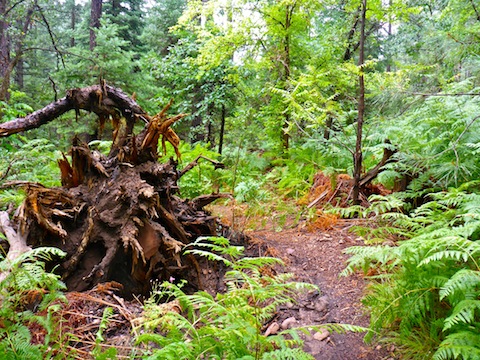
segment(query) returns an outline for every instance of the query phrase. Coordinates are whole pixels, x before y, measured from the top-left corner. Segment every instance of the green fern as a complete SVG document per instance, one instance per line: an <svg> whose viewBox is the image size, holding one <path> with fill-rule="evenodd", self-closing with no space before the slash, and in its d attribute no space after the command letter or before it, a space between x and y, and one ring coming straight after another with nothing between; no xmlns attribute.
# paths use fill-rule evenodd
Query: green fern
<svg viewBox="0 0 480 360"><path fill-rule="evenodd" d="M453 359L472 360L480 359L480 345L479 338L480 336L478 332L474 333L469 331L461 331L447 336L445 340L440 344L439 348L432 358L435 360L449 360Z"/></svg>
<svg viewBox="0 0 480 360"><path fill-rule="evenodd" d="M67 335L62 332L60 322L56 313L60 305L53 302L66 301L63 291L66 286L60 281L59 276L46 271L44 262L54 257L60 257L66 254L57 248L37 248L24 253L12 261L5 259L0 262L0 272L6 276L0 283L0 297L2 304L0 311L0 317L2 321L2 327L0 327L0 353L5 354L6 358L18 359L41 358L43 353L47 358L55 350L60 350L67 340ZM27 326L33 322L41 326L46 330L45 340L43 344L34 345L30 344L31 336ZM41 316L25 308L23 297L30 292L37 294L40 298L38 304L34 304L34 308L41 311L46 310L46 315Z"/></svg>
<svg viewBox="0 0 480 360"><path fill-rule="evenodd" d="M180 285L165 283L156 289L145 305L144 333L137 338L137 342L146 344L153 343L161 348L149 347L146 356L150 359L206 358L213 359L312 359L309 355L300 350L302 343L297 331L308 332L321 328L313 326L309 329L287 330L276 335L266 337L261 332L262 325L272 318L280 305L293 301L300 292L318 290L315 286L307 283L292 282L292 274L263 275L261 268L282 263L279 259L269 258L256 258L240 257L239 248L231 248L224 238L201 238L195 244L196 248L187 252L224 262L232 268L223 276L226 283L226 292L213 295L203 291L190 295L183 292ZM183 310L181 314L169 310L167 305L157 305L155 299L171 300L175 299ZM346 325L332 324L327 326L329 330L342 332L347 331L365 331L364 328ZM210 253L215 250L215 257Z"/></svg>
<svg viewBox="0 0 480 360"><path fill-rule="evenodd" d="M343 271L343 275L349 275L359 268L365 272L375 271L363 302L371 311L371 331L367 335L367 339L371 339L376 331L383 331L391 342L395 343L408 354L407 358L424 359L427 353L434 354L436 359L475 358L478 349L460 341L458 334L468 335L479 343L480 334L480 268L478 261L480 254L479 232L480 228L480 195L466 191L477 186L473 183L461 188L429 194L429 201L415 209L405 212L404 208L392 207L393 213L383 204L375 208L388 211L375 213L379 235L384 227L384 234L393 233L398 236L396 246L374 246L349 248L346 252L351 255L347 268ZM391 227L396 227L398 231L390 231ZM384 202L380 196L375 199Z"/></svg>

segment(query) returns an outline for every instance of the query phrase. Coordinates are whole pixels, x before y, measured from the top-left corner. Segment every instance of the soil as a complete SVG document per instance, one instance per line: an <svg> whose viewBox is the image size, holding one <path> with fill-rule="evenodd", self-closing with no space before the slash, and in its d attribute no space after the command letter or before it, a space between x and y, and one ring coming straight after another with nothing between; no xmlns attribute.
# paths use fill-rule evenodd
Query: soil
<svg viewBox="0 0 480 360"><path fill-rule="evenodd" d="M283 259L286 264L285 271L295 274L295 280L315 284L320 288L320 293L309 294L299 299L298 303L280 310L276 323L281 324L288 318L295 317L295 326L317 325L327 323L339 323L357 325L367 327L369 323L369 317L361 303L361 298L366 284L360 274L344 277L338 276L344 268L348 256L343 253L344 248L363 244L363 240L347 231L348 226L344 223L343 226L328 230L310 232L306 230L292 229L279 232L265 231L256 231L249 234L255 240L266 245L269 253ZM394 346L384 346L373 343L368 345L364 343L362 333L331 334L325 333L318 333L313 336L304 336L305 344L305 350L317 359L328 360L345 360L364 359L368 360L397 359Z"/></svg>

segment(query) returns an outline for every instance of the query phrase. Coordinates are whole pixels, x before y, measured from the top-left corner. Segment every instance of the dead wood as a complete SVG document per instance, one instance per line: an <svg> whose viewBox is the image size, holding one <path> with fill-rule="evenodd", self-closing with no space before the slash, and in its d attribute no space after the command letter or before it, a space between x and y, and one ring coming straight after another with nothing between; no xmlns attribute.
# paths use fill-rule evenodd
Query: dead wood
<svg viewBox="0 0 480 360"><path fill-rule="evenodd" d="M392 157L397 151L396 149L392 149L388 147L385 147L384 150L382 158L378 164L373 168L363 175L359 183L360 187L363 188L378 176L378 175L382 170L383 166L392 161ZM387 145L391 144L389 140L384 141Z"/></svg>
<svg viewBox="0 0 480 360"><path fill-rule="evenodd" d="M0 211L0 232L4 234L6 238L9 245L9 249L6 258L7 261L11 261L15 259L22 254L32 249L27 244L27 234L23 234L16 230L14 228L10 221L8 213L4 211ZM6 272L0 272L0 284L8 275L8 271Z"/></svg>
<svg viewBox="0 0 480 360"><path fill-rule="evenodd" d="M9 249L8 253L6 257L7 260L13 260L22 254L32 249L27 245L26 240L27 234L22 234L16 231L13 227L10 221L8 213L4 211L0 211L0 230L5 236L9 244Z"/></svg>
<svg viewBox="0 0 480 360"><path fill-rule="evenodd" d="M139 119L148 122L148 116L140 106L119 89L103 84L101 85L94 85L89 87L72 89L67 91L67 95L63 98L44 107L23 118L19 118L0 124L0 136L5 137L20 132L40 127L69 111L74 110L78 113L79 110L85 110L97 114L101 120L106 119L110 116L118 119L121 114L129 123Z"/></svg>
<svg viewBox="0 0 480 360"><path fill-rule="evenodd" d="M227 236L236 243L245 239L224 226L203 207L217 199L230 196L226 194L215 194L200 196L192 200L182 199L178 195L178 179L197 164L199 159L203 158L213 163L217 169L224 165L201 155L182 170L177 169L177 161L171 159L164 163L157 162L159 143L164 150L167 142L171 143L179 159L179 138L170 127L185 114L171 116L167 114L170 103L154 117L146 114L135 101L121 91L103 83L85 88L69 90L67 96L23 118L0 124L0 137L39 127L70 110L84 110L97 113L101 127L107 119L112 121L114 142L107 156L89 149L88 145L75 138L68 157L65 153L59 161L62 187L49 189L37 184L21 182L8 184L25 187L26 198L10 227L12 234L25 233L24 246L55 246L66 252L67 256L59 265L61 275L70 290L84 290L106 281L117 281L123 285L123 294L128 297L133 293L146 293L149 289L152 281L164 281L172 279L187 279L189 288L196 291L202 284L202 261L182 254L183 248L200 236ZM139 119L147 123L137 135L133 131L133 125Z"/></svg>
<svg viewBox="0 0 480 360"><path fill-rule="evenodd" d="M215 160L209 158L202 155L198 155L193 161L183 168L179 175L179 177L181 177L187 173L189 171L199 164L199 159L203 159L212 163L213 164L215 169L222 169L226 166L224 164Z"/></svg>

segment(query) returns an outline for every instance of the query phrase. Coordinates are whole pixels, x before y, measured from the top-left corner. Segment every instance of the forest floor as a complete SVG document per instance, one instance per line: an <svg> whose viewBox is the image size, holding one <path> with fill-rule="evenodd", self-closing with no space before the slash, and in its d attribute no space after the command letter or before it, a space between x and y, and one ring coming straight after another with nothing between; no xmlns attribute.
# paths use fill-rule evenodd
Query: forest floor
<svg viewBox="0 0 480 360"><path fill-rule="evenodd" d="M357 325L367 327L369 323L369 317L361 303L366 284L360 273L345 277L338 276L346 266L348 256L342 251L350 246L363 245L363 239L348 231L351 224L343 221L338 223L329 230L310 230L305 226L299 225L293 226L288 220L281 231L275 231L275 225L267 223L261 230L244 231L251 239L247 247L247 255L252 256L273 256L282 259L286 265L283 271L294 274L293 280L315 284L321 290L303 295L293 304L281 308L265 329L275 321L282 330L288 323L294 327L335 323ZM96 334L104 309L108 306L114 309L114 314L103 334L106 341L99 346L102 351L111 347L115 348L119 359L127 359L138 353L135 349L131 332L137 320L143 318L141 302L137 300L127 301L115 295L115 284L99 285L92 290L85 292L67 292L68 303L61 313L69 327L79 340L64 350L76 352L82 358L90 358L89 354L96 344ZM305 351L322 360L392 360L399 359L394 346L375 343L365 344L363 340L364 333L350 333L342 334L312 331L312 336L302 335L305 342ZM222 206L213 208L213 213L221 218L224 223L230 223L231 209ZM242 230L246 227L247 218L240 216L235 219L235 228ZM37 334L40 343L44 335L40 330ZM259 222L258 218L252 220Z"/></svg>
<svg viewBox="0 0 480 360"><path fill-rule="evenodd" d="M258 249L265 249L257 256L273 256L282 259L286 265L284 271L295 275L293 280L315 284L319 287L320 292L303 296L294 304L281 309L274 321L281 325L287 318L295 318L294 326L304 326L331 323L348 324L369 327L369 316L360 302L366 286L366 282L360 273L345 277L339 275L345 269L348 256L342 250L352 246L364 245L364 240L349 231L352 224L348 221L340 221L328 230L309 230L307 226L300 224L293 225L289 220L281 231L275 230L274 224L266 224L262 230L246 231L253 243L262 245ZM307 336L302 335L305 342L305 351L322 360L392 360L399 359L395 346L375 343L366 344L363 340L364 333L329 334L325 332ZM237 227L248 226L246 218L238 217L235 222ZM228 222L228 216L224 216L224 221Z"/></svg>
<svg viewBox="0 0 480 360"><path fill-rule="evenodd" d="M266 245L268 250L271 254L284 260L286 264L285 271L295 274L294 280L316 284L320 289L320 293L301 297L295 305L280 310L276 320L280 325L288 318L294 317L296 326L316 325L326 323L337 323L357 325L367 327L369 323L369 317L361 303L361 299L365 286L365 282L360 274L344 277L339 276L345 265L348 256L343 253L344 249L351 246L363 244L363 240L341 228L331 230L310 232L294 229L279 232L265 231L256 231L249 234L253 239ZM330 334L326 332L305 337L305 350L317 359L328 360L345 360L364 359L369 360L396 359L394 346L385 346L374 343L365 344L363 340L364 333Z"/></svg>

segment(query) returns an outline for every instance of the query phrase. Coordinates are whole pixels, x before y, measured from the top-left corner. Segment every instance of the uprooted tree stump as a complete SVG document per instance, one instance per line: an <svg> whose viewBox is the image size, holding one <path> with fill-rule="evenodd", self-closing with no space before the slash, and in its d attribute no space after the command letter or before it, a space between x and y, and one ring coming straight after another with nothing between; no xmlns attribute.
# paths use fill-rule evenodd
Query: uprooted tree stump
<svg viewBox="0 0 480 360"><path fill-rule="evenodd" d="M158 141L172 144L178 157L179 138L169 126L185 115L167 116L168 107L152 117L145 113L138 104L119 89L102 84L68 91L67 96L27 116L0 125L0 137L39 127L70 110L75 110L77 115L81 109L97 114L102 128L106 120L111 120L113 125L113 144L107 156L91 149L75 137L71 151L71 164L65 156L58 161L61 172L62 188L47 188L37 183L7 183L2 186L24 186L27 196L11 221L3 214L0 226L10 245L9 257L14 257L31 247L54 246L67 252L66 258L59 260L59 271L70 290L85 290L101 282L114 280L124 285L124 293L144 293L149 290L151 280L187 279L193 290L202 287L202 270L198 260L191 256L182 255L183 248L200 236L224 236L238 242L241 235L235 234L207 212L203 207L226 194L214 194L201 196L192 200L178 197L178 181L198 160L181 170L177 170L177 162L172 158L165 163L158 163ZM134 134L134 125L139 119L146 124L138 134Z"/></svg>

